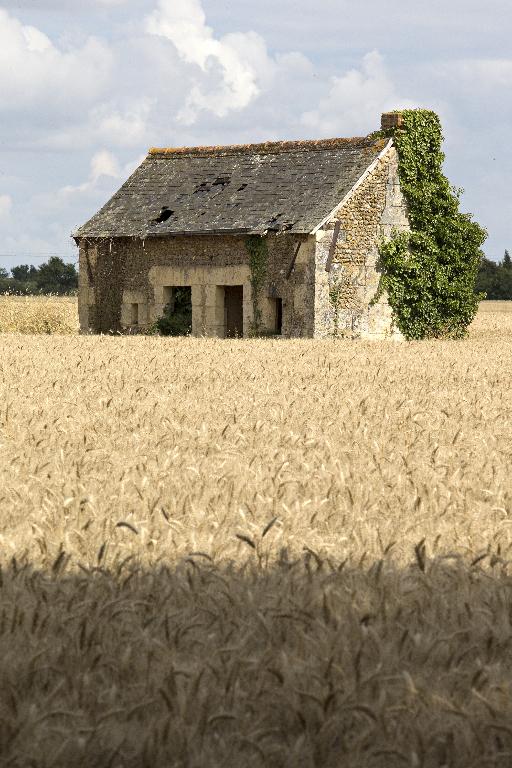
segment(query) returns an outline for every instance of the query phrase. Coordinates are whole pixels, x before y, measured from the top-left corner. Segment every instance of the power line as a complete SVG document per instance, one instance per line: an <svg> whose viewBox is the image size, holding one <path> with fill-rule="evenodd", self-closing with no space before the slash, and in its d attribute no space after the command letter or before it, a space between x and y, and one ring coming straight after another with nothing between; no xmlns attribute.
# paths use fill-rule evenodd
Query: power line
<svg viewBox="0 0 512 768"><path fill-rule="evenodd" d="M55 250L50 253L0 253L0 259L49 259L53 256L57 256L61 259L67 258L71 253L55 253Z"/></svg>
<svg viewBox="0 0 512 768"><path fill-rule="evenodd" d="M30 262L50 259L52 257L57 257L64 261L77 264L79 260L77 254L71 253L59 253L54 252L46 254L27 253L17 254L6 254L0 253L0 259L9 261L19 266L22 262Z"/></svg>

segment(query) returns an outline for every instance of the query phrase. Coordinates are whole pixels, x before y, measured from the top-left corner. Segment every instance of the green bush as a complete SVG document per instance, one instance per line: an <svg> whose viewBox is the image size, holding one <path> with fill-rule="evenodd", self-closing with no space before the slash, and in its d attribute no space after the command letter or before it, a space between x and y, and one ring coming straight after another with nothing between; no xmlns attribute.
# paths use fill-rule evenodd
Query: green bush
<svg viewBox="0 0 512 768"><path fill-rule="evenodd" d="M398 327L407 339L447 337L458 338L465 336L469 325L476 313L481 296L475 293L475 282L482 254L481 248L486 238L486 231L472 220L470 214L460 213L459 208L461 191L452 187L443 172L444 155L441 150L443 139L440 121L436 113L426 110L404 110L402 114L402 125L388 134L393 136L399 159L399 174L402 191L407 202L411 232L395 233L390 241L382 242L379 249L383 271L379 293L386 289Z"/></svg>
<svg viewBox="0 0 512 768"><path fill-rule="evenodd" d="M183 336L190 335L192 331L192 317L191 290L184 287L173 289L173 296L171 301L165 307L163 316L156 321L155 326L157 331L164 336Z"/></svg>

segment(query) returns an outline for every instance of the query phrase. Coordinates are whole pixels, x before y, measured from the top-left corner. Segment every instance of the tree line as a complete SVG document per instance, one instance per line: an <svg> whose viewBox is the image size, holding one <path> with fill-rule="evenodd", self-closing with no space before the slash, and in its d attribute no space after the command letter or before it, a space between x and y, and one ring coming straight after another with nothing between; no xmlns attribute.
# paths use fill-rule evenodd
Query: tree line
<svg viewBox="0 0 512 768"><path fill-rule="evenodd" d="M0 267L0 293L12 293L20 295L32 295L47 294L70 295L76 294L78 287L78 274L74 264L65 263L60 257L52 256L49 260L38 267L24 264L14 267L9 271L4 268Z"/></svg>
<svg viewBox="0 0 512 768"><path fill-rule="evenodd" d="M480 264L475 286L475 291L486 293L486 298L492 300L512 300L512 261L508 250L506 250L502 261L498 263L484 257L481 261Z"/></svg>
<svg viewBox="0 0 512 768"><path fill-rule="evenodd" d="M78 288L78 274L74 264L65 263L60 257L54 256L38 267L31 265L21 265L14 267L9 271L4 268L0 267L0 293L12 293L22 295L53 294L64 295L74 295ZM502 261L498 263L483 257L480 264L475 286L475 291L485 293L487 299L496 300L512 300L512 259L507 249Z"/></svg>

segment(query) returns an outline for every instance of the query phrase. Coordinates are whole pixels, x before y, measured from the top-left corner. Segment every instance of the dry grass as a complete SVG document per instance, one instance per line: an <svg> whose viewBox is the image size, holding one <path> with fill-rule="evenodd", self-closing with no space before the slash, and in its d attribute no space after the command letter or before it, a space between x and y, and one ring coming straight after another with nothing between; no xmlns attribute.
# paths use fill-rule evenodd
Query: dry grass
<svg viewBox="0 0 512 768"><path fill-rule="evenodd" d="M483 313L512 312L512 300L487 300L480 303L480 315L483 311Z"/></svg>
<svg viewBox="0 0 512 768"><path fill-rule="evenodd" d="M4 766L62 766L202 766L371 767L511 766L512 762L511 457L512 312L481 311L466 342L396 343L225 340L0 335L0 491L2 580L0 628L0 738Z"/></svg>
<svg viewBox="0 0 512 768"><path fill-rule="evenodd" d="M48 296L28 296L0 295L0 333L44 334L77 334L79 328L77 299L70 297Z"/></svg>

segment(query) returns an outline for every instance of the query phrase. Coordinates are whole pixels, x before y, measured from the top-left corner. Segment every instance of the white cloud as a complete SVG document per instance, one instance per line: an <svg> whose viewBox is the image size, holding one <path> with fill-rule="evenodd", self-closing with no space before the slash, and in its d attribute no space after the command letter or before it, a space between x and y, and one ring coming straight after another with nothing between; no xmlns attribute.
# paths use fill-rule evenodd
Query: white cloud
<svg viewBox="0 0 512 768"><path fill-rule="evenodd" d="M69 150L86 149L92 145L105 144L118 147L137 147L144 143L149 130L148 125L151 110L154 105L153 100L144 100L134 103L124 109L115 103L101 103L93 107L83 115L82 120L73 124L65 125L42 136L38 143L44 147L60 150Z"/></svg>
<svg viewBox="0 0 512 768"><path fill-rule="evenodd" d="M122 165L116 156L108 150L103 149L95 153L90 161L88 178L83 183L76 185L66 185L59 190L56 195L40 195L36 197L39 207L47 210L56 209L68 203L70 198L80 195L93 197L99 194L112 193L140 164L147 155L143 154Z"/></svg>
<svg viewBox="0 0 512 768"><path fill-rule="evenodd" d="M316 109L304 112L301 118L302 123L320 136L337 136L368 132L368 125L374 125L377 129L380 114L388 109L414 107L414 103L399 96L392 80L386 70L383 58L377 50L364 55L361 69L353 69L341 76L332 77L329 92L326 98L322 99Z"/></svg>
<svg viewBox="0 0 512 768"><path fill-rule="evenodd" d="M473 90L477 99L490 89L512 89L512 58L469 58L431 64L428 68L433 76L444 79L448 86L457 86ZM510 96L508 96L504 108L510 108Z"/></svg>
<svg viewBox="0 0 512 768"><path fill-rule="evenodd" d="M92 121L95 125L95 134L99 140L123 146L131 146L139 144L143 140L147 130L147 121L151 107L150 102L142 102L124 111L115 108L109 109L108 105L101 105L92 112Z"/></svg>
<svg viewBox="0 0 512 768"><path fill-rule="evenodd" d="M0 112L11 112L15 110L31 109L40 106L69 110L72 106L83 108L97 99L109 84L112 55L105 44L94 38L88 39L83 47L69 51L62 50L55 46L45 34L33 26L26 26L0 7ZM73 105L69 101L71 93L73 97Z"/></svg>
<svg viewBox="0 0 512 768"><path fill-rule="evenodd" d="M100 180L104 177L115 179L119 179L121 174L118 160L112 153L106 150L102 150L94 154L91 160L89 178L79 186L67 185L60 190L60 194L66 196L78 193L90 192L96 188Z"/></svg>
<svg viewBox="0 0 512 768"><path fill-rule="evenodd" d="M89 11L83 0L37 0L37 10L42 11L49 10L53 11L61 9L69 10L70 7L76 6L81 10ZM21 9L26 8L33 11L35 0L2 0L2 5L7 8L12 8L18 11ZM90 3L100 6L113 6L111 7L133 5L134 0L90 0Z"/></svg>
<svg viewBox="0 0 512 768"><path fill-rule="evenodd" d="M4 218L8 217L12 209L12 199L9 195L5 194L0 194L0 218Z"/></svg>
<svg viewBox="0 0 512 768"><path fill-rule="evenodd" d="M220 117L226 116L230 111L244 109L260 94L260 79L270 74L274 66L268 55L264 39L254 32L230 34L216 40L212 29L207 26L204 12L199 0L159 0L158 7L146 20L146 30L151 34L165 37L173 43L183 61L200 69L193 77L191 89L186 102L178 117L183 122L189 125L193 123L201 110L207 110Z"/></svg>
<svg viewBox="0 0 512 768"><path fill-rule="evenodd" d="M119 164L116 158L109 151L104 150L95 154L91 162L91 183L96 183L99 178L103 176L118 178L120 174Z"/></svg>
<svg viewBox="0 0 512 768"><path fill-rule="evenodd" d="M263 140L363 134L378 128L381 111L401 106L429 106L441 113L447 139L447 163L450 180L467 188L468 207L494 232L494 250L499 256L508 245L510 209L507 181L512 172L508 149L509 128L512 118L512 61L508 55L508 27L504 20L503 0L489 0L485 7L476 0L432 0L435 13L420 0L411 0L404 9L402 0L393 0L386 6L373 0L351 6L350 14L340 13L340 0L322 0L316 5L304 0L260 0L255 4L207 0L0 0L0 156L1 160L0 233L3 249L66 250L69 232L97 210L133 170L148 146L247 142Z"/></svg>

